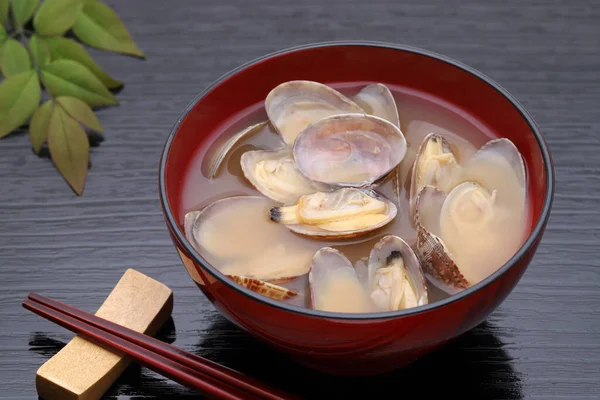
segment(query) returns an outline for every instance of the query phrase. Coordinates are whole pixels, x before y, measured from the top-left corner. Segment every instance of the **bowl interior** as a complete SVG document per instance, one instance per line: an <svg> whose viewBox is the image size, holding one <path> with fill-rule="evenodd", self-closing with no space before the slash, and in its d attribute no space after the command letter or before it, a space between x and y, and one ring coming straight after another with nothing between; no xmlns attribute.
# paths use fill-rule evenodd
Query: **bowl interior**
<svg viewBox="0 0 600 400"><path fill-rule="evenodd" d="M549 213L553 181L551 160L545 143L528 114L508 93L488 78L468 67L439 55L403 46L368 43L325 43L282 51L248 63L222 77L201 93L181 116L167 142L161 163L160 178L161 199L172 231L196 261L206 266L204 261L185 239L183 232L184 211L181 206L182 185L190 162L205 141L252 109L263 106L263 102L269 91L282 82L297 79L312 80L327 84L362 82L366 83L377 82L401 87L405 90L414 90L431 96L498 137L506 137L513 141L524 157L528 176L530 204L530 236L516 255L508 263L482 282L442 302L467 295L470 291L479 289L498 277L518 259L541 233ZM217 272L210 265L209 270Z"/></svg>

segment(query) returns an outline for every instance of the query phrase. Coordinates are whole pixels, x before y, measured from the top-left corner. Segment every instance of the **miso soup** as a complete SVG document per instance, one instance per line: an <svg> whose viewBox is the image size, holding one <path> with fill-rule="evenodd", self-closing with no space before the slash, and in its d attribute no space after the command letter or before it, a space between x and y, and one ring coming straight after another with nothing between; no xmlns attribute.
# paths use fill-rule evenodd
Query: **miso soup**
<svg viewBox="0 0 600 400"><path fill-rule="evenodd" d="M375 83L327 85L310 81L290 81L273 88L265 100L211 138L204 147L199 148L186 174L182 199L187 239L204 258L233 282L275 300L313 309L351 313L393 311L425 305L452 295L480 282L506 263L522 246L529 225L526 168L516 147L465 112L431 96L400 87Z"/></svg>

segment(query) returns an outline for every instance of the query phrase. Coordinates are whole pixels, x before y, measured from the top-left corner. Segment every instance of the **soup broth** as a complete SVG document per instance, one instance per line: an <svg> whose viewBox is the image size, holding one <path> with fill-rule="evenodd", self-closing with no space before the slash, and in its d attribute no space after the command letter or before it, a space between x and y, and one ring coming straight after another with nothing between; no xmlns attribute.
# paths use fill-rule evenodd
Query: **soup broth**
<svg viewBox="0 0 600 400"><path fill-rule="evenodd" d="M392 202L386 210L395 209L394 217L382 226L370 231L338 237L332 234L311 236L294 231L293 227L303 227L297 222L288 224L276 221L293 214L297 199L282 180L272 187L291 201L284 203L265 196L246 176L242 166L242 155L250 151L288 149L298 155L292 132L301 133L311 123L291 111L284 139L272 123L259 124L269 120L269 109L262 103L207 141L190 163L183 186L182 209L184 214L193 213L194 218L186 217L186 234L198 252L213 266L226 275L252 278L278 289L288 289L292 295L265 294L286 303L329 311L350 312L384 311L436 302L484 279L508 261L521 245L528 227L527 198L521 198L523 182L511 175L510 160L500 157L491 162L476 156L482 147L499 148L502 156L503 144L489 146L497 136L470 115L428 95L398 87L388 86L398 118L399 128L405 140L404 157L390 172L368 184L356 187L332 188L325 183L313 182L303 173L290 180L290 188L304 187L305 197L324 192L324 198L333 190L347 190L349 195L355 195L354 190L373 190L373 207ZM424 215L415 222L415 196L411 199L411 185L416 186L415 161L432 133L441 136L451 152L435 157L436 169L422 169L429 190L423 190L419 206L437 210L434 218ZM365 113L381 113L382 108L370 107L361 92L368 84L358 83L328 86L357 103ZM402 239L410 248L386 252L388 263L379 269L373 266L379 244L390 235ZM333 271L332 265L343 265L336 274L317 275L317 253L324 248L331 248L340 252L338 262L324 256L322 263ZM423 250L425 243L449 256L457 271L434 266ZM392 283L384 291L391 300L395 295L399 299L387 308L372 300L375 286L379 288L386 278ZM217 171L213 169L226 141L248 127L253 127L251 132L238 140L226 153ZM335 221L333 231L346 232L358 223L356 219ZM477 218L487 218L490 209L494 211L493 221L481 228L467 222ZM465 182L486 190L455 193L452 189ZM442 166L450 153L455 164L461 165L444 175ZM318 104L319 112L314 122L336 113ZM413 267L425 276L425 293L419 298L419 278ZM401 254L404 258L396 268L389 263L390 254ZM305 160L304 173L314 167L321 155ZM320 279L319 284L309 283L309 270ZM352 113L353 109L343 104L338 114ZM416 258L414 267L405 256L413 251ZM308 110L307 103L294 103L299 110ZM459 276L454 284L447 279L456 272ZM313 290L326 290L315 300ZM301 120L296 131L289 126ZM297 161L285 168L295 168ZM279 100L278 108L286 104ZM443 181L436 185L436 177ZM436 190L445 185L445 190Z"/></svg>

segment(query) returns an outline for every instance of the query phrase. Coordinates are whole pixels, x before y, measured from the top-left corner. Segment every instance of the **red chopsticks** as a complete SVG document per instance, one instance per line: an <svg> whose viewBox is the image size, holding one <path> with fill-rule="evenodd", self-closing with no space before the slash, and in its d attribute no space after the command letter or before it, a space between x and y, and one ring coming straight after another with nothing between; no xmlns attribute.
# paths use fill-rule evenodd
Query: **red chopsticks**
<svg viewBox="0 0 600 400"><path fill-rule="evenodd" d="M212 398L233 400L242 399L296 399L296 397L273 388L248 376L216 363L163 342L150 336L137 332L79 309L32 292L23 302L23 307L79 335L84 338L113 352L127 355L142 365L187 387L199 391Z"/></svg>

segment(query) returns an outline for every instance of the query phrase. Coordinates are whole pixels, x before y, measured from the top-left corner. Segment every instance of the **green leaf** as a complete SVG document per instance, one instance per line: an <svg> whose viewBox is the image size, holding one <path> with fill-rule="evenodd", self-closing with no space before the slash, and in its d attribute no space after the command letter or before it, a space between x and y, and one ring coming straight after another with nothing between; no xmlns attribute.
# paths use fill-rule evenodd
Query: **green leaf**
<svg viewBox="0 0 600 400"><path fill-rule="evenodd" d="M25 47L17 40L9 38L2 47L2 54L0 58L1 62L0 67L6 77L9 77L32 69L30 56Z"/></svg>
<svg viewBox="0 0 600 400"><path fill-rule="evenodd" d="M103 50L115 52L138 57L143 59L146 57L140 48L136 45L123 23L114 11L108 6L97 0L86 0L82 11L77 18L73 27L73 31L80 40L90 46Z"/></svg>
<svg viewBox="0 0 600 400"><path fill-rule="evenodd" d="M2 49L3 45L7 38L7 34L6 31L2 25L0 23L0 77L3 73L2 72L2 61L1 63L2 55Z"/></svg>
<svg viewBox="0 0 600 400"><path fill-rule="evenodd" d="M2 45L8 37L6 30L2 24L0 22L0 48Z"/></svg>
<svg viewBox="0 0 600 400"><path fill-rule="evenodd" d="M2 65L1 61L2 55L2 49L3 45L6 40L8 36L6 31L3 25L0 22L0 75L2 75L2 70L1 65Z"/></svg>
<svg viewBox="0 0 600 400"><path fill-rule="evenodd" d="M47 44L41 39L37 35L33 35L30 39L29 44L29 48L32 55L39 69L47 65L50 61L51 56L50 51Z"/></svg>
<svg viewBox="0 0 600 400"><path fill-rule="evenodd" d="M56 98L57 103L61 105L66 112L74 119L84 125L84 126L97 132L103 132L103 129L98 119L92 109L84 102L78 98L62 96Z"/></svg>
<svg viewBox="0 0 600 400"><path fill-rule="evenodd" d="M26 24L33 15L36 8L40 0L11 0L11 6L18 23L18 25L22 26Z"/></svg>
<svg viewBox="0 0 600 400"><path fill-rule="evenodd" d="M82 0L44 0L42 4L36 13L33 22L36 32L45 36L57 36L63 34L72 27L83 6Z"/></svg>
<svg viewBox="0 0 600 400"><path fill-rule="evenodd" d="M123 82L115 80L111 77L98 65L81 45L73 40L61 37L43 38L50 50L52 60L67 59L78 62L89 69L92 72L110 89L116 89L123 86Z"/></svg>
<svg viewBox="0 0 600 400"><path fill-rule="evenodd" d="M55 166L70 186L78 195L82 195L88 171L89 153L89 140L85 132L79 123L72 118L60 107L54 107L49 123L48 134L48 144L50 155Z"/></svg>
<svg viewBox="0 0 600 400"><path fill-rule="evenodd" d="M0 0L0 26L4 25L6 23L8 19L9 5L9 0Z"/></svg>
<svg viewBox="0 0 600 400"><path fill-rule="evenodd" d="M55 102L52 100L48 100L38 107L32 116L29 126L30 140L36 153L40 152L42 145L46 142L48 134L48 129L51 115L55 106Z"/></svg>
<svg viewBox="0 0 600 400"><path fill-rule="evenodd" d="M71 60L63 60L54 61L47 65L42 71L42 79L45 86L48 91L53 97L64 96L69 96L76 97L84 101L92 107L106 105L114 105L119 104L117 100L96 76L81 64Z"/></svg>
<svg viewBox="0 0 600 400"><path fill-rule="evenodd" d="M0 138L4 137L17 128L24 124L34 111L38 105L41 99L41 88L35 71L28 71L6 78L0 85Z"/></svg>

